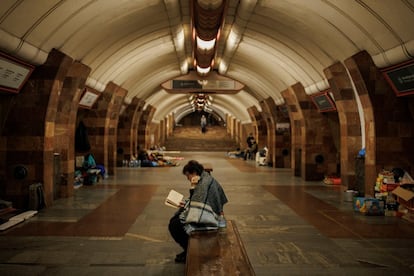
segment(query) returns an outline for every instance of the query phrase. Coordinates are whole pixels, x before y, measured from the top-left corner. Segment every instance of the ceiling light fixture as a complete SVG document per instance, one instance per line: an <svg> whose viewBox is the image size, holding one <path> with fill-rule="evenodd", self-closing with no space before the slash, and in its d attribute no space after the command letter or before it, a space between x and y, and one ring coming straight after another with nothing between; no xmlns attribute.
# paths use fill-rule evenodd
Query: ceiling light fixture
<svg viewBox="0 0 414 276"><path fill-rule="evenodd" d="M217 42L222 25L224 16L224 12L227 1L221 0L192 0L191 2L193 29L193 55L196 65L198 74L207 75L212 69L214 65L214 60ZM204 68L201 70L198 68Z"/></svg>
<svg viewBox="0 0 414 276"><path fill-rule="evenodd" d="M207 41L203 40L197 36L196 40L197 44L197 48L201 50L207 51L211 50L215 47L216 39L211 40Z"/></svg>
<svg viewBox="0 0 414 276"><path fill-rule="evenodd" d="M203 68L197 65L197 72L201 75L206 75L210 72L211 68L210 66L206 68Z"/></svg>

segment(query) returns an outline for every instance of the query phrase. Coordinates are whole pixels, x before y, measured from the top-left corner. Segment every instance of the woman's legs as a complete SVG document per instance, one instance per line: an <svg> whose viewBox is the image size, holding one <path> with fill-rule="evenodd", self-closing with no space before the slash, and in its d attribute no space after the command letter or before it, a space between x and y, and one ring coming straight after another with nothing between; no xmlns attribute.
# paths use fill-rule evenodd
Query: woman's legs
<svg viewBox="0 0 414 276"><path fill-rule="evenodd" d="M168 228L169 228L170 233L173 238L184 250L185 251L187 251L188 239L188 234L186 233L178 215L174 215L170 220Z"/></svg>

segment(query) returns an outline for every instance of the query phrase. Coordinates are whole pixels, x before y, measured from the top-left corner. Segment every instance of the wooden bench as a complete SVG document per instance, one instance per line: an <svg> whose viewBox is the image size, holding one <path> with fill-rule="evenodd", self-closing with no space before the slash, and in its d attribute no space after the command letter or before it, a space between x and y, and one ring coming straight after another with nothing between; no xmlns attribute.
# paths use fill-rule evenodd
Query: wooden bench
<svg viewBox="0 0 414 276"><path fill-rule="evenodd" d="M250 275L255 275L254 271L251 265L245 250L236 226L234 222L228 219L227 223L227 227L218 231L198 232L192 233L189 240L186 262L186 275L190 276L205 275L241 275L245 276Z"/></svg>

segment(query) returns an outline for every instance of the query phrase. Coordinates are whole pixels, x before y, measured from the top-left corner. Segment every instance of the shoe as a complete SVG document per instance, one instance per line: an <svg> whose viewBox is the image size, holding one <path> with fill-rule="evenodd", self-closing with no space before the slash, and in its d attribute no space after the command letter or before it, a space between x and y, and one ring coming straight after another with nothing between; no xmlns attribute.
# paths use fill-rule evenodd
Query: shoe
<svg viewBox="0 0 414 276"><path fill-rule="evenodd" d="M186 261L186 256L187 252L185 251L181 253L176 255L175 260L176 263L185 263Z"/></svg>

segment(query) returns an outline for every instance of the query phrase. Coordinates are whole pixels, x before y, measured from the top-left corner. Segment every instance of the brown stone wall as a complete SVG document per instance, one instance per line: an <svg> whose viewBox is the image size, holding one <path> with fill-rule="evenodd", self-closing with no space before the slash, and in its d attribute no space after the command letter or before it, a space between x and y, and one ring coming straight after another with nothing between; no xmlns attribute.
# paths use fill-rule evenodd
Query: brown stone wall
<svg viewBox="0 0 414 276"><path fill-rule="evenodd" d="M7 137L4 133L4 127L9 113L11 109L15 107L15 102L16 94L2 94L0 97L0 198L5 198L6 193L6 189L7 177L6 178L7 170Z"/></svg>
<svg viewBox="0 0 414 276"><path fill-rule="evenodd" d="M159 123L151 122L147 128L147 135L149 142L150 148L153 148L159 146L159 139L160 125Z"/></svg>
<svg viewBox="0 0 414 276"><path fill-rule="evenodd" d="M28 208L28 192L29 185L38 182L43 183L46 204L51 206L54 196L53 184L54 178L55 125L59 101L59 97L66 75L74 60L53 49L44 64L36 68L29 80L20 93L14 96L4 126L2 134L2 150L1 154L5 160L3 172L5 176L0 190L4 192L3 199L12 201L14 206L18 208ZM16 179L13 173L16 165L21 165L27 168L28 174L24 179Z"/></svg>
<svg viewBox="0 0 414 276"><path fill-rule="evenodd" d="M351 82L348 76L346 69L343 64L339 62L325 69L325 74L329 82L335 101L338 113L332 113L337 117L330 119L334 126L336 121L339 121L340 127L340 145L339 149L340 157L340 164L341 184L349 189L357 190L362 194L364 194L364 187L357 187L356 183L355 164L357 155L362 146L361 137L361 126L357 104Z"/></svg>
<svg viewBox="0 0 414 276"><path fill-rule="evenodd" d="M248 112L252 121L255 131L253 131L254 136L258 144L259 149L264 147L266 142L267 142L267 130L266 123L262 116L262 115L256 107L257 106L252 106L247 109ZM248 134L248 132L245 138L245 140Z"/></svg>
<svg viewBox="0 0 414 276"><path fill-rule="evenodd" d="M129 158L133 155L137 156L137 135L138 121L142 111L143 101L135 97L132 100L130 104L126 106L124 112L120 116L118 123L117 142L117 166L122 166L122 160Z"/></svg>
<svg viewBox="0 0 414 276"><path fill-rule="evenodd" d="M267 139L264 143L264 146L267 146L268 150L268 162L272 164L273 167L276 163L276 129L275 125L276 115L276 106L273 99L269 97L267 99L260 101L260 103L262 110L262 115L267 129L266 131L267 135Z"/></svg>
<svg viewBox="0 0 414 276"><path fill-rule="evenodd" d="M227 115L226 118L226 124L227 134L231 136L233 132L233 121L234 117L231 115Z"/></svg>
<svg viewBox="0 0 414 276"><path fill-rule="evenodd" d="M105 166L104 151L104 143L105 125L106 111L110 97L109 93L106 97L104 92L101 93L89 87L87 89L100 94L98 99L94 106L90 109L86 109L80 108L77 115L77 127L82 120L86 128L90 145L91 147L90 151L93 155L97 164L101 164ZM76 152L75 155L84 155L88 153L88 152Z"/></svg>
<svg viewBox="0 0 414 276"><path fill-rule="evenodd" d="M236 119L234 116L231 121L231 137L234 141L235 140L236 130L235 128L236 124Z"/></svg>
<svg viewBox="0 0 414 276"><path fill-rule="evenodd" d="M173 114L172 114L168 116L168 123L169 121L168 126L168 137L172 135L175 127L175 119Z"/></svg>
<svg viewBox="0 0 414 276"><path fill-rule="evenodd" d="M289 123L290 125L289 114L282 113L282 108L287 108L287 106L279 107L274 106L274 109L276 113L275 118L276 116L276 129L275 162L275 167L280 168L292 168L291 162L292 158L291 153L292 153L291 149L292 147L291 126L287 129L277 130L277 123Z"/></svg>
<svg viewBox="0 0 414 276"><path fill-rule="evenodd" d="M242 140L242 128L240 120L237 120L236 123L235 127L236 135L235 140L237 144L240 148L240 144Z"/></svg>
<svg viewBox="0 0 414 276"><path fill-rule="evenodd" d="M326 175L336 173L336 167L337 151L334 144L331 131L326 117L322 114L318 112L306 94L302 85L299 83L294 85L287 90L283 91L282 95L287 103L292 114L291 123L294 129L292 139L295 167L298 166L297 160L299 157L301 170L300 175L306 180L321 180ZM323 158L323 162L318 162L319 157Z"/></svg>
<svg viewBox="0 0 414 276"><path fill-rule="evenodd" d="M151 121L156 109L152 106L148 105L143 111L139 121L138 132L138 143L141 147L145 149L149 149L152 146L150 137L151 135Z"/></svg>
<svg viewBox="0 0 414 276"><path fill-rule="evenodd" d="M226 130L229 135L231 132L231 116L228 114L226 114L226 119L225 117L226 125Z"/></svg>
<svg viewBox="0 0 414 276"><path fill-rule="evenodd" d="M354 82L362 104L364 112L366 142L365 173L365 191L367 195L373 195L373 189L377 175L383 168L387 169L391 169L395 167L400 167L406 170L412 175L414 174L414 133L413 100L413 96L397 97L388 84L379 70L375 65L367 52L363 51L349 58L345 62Z"/></svg>
<svg viewBox="0 0 414 276"><path fill-rule="evenodd" d="M117 147L117 129L119 117L119 113L126 95L127 91L113 83L109 82L96 103L96 107L90 110L83 110L81 115L78 117L82 118L88 130L89 141L91 145L91 152L94 156L97 164L102 164L106 169L108 174L115 174Z"/></svg>
<svg viewBox="0 0 414 276"><path fill-rule="evenodd" d="M293 90L289 88L281 93L286 103L289 113L290 122L291 128L291 137L292 141L291 146L291 162L293 170L293 174L296 176L302 176L302 142L301 138L304 134L304 120L303 116L302 111L298 106L298 101Z"/></svg>
<svg viewBox="0 0 414 276"><path fill-rule="evenodd" d="M133 116L132 122L131 137L131 144L132 142L131 148L135 150L139 150L137 149L144 146L144 145L139 144L138 137L139 125L141 117L143 113L143 110L145 103L146 102L141 99L140 98L136 110Z"/></svg>
<svg viewBox="0 0 414 276"><path fill-rule="evenodd" d="M56 162L55 166L59 166L60 171L60 175L55 174L55 183L58 182L59 186L55 186L54 192L55 196L55 199L59 197L68 197L73 195L73 184L75 165L75 127L79 101L87 78L91 70L89 67L79 62L74 62L71 66L64 80L62 90L59 97L58 107L56 115L55 132L54 140L55 146L55 156Z"/></svg>
<svg viewBox="0 0 414 276"><path fill-rule="evenodd" d="M166 132L167 118L164 118L164 119L160 121L159 128L159 142L160 146L164 146L165 144L166 136Z"/></svg>

